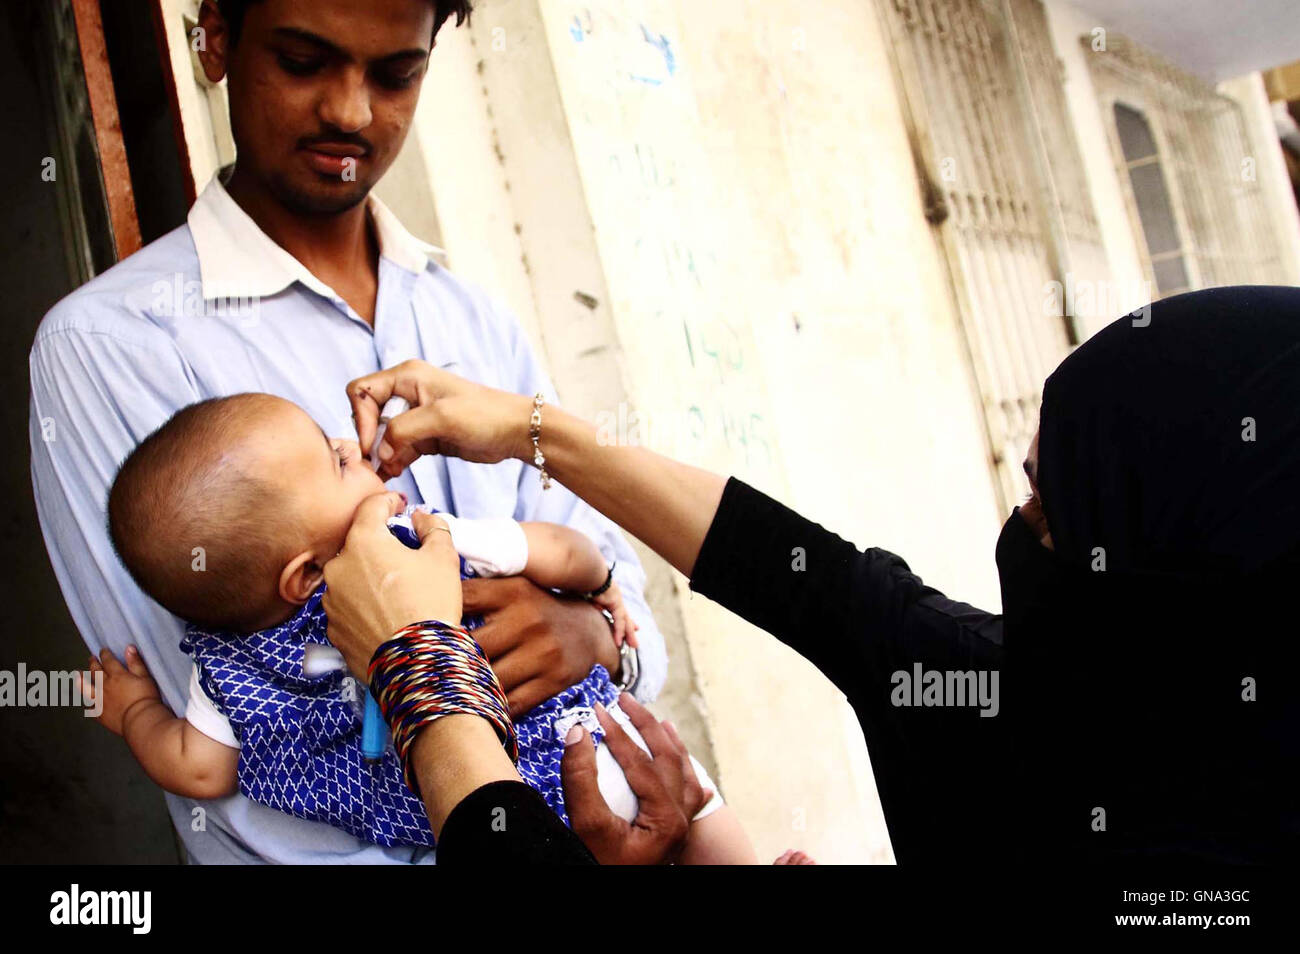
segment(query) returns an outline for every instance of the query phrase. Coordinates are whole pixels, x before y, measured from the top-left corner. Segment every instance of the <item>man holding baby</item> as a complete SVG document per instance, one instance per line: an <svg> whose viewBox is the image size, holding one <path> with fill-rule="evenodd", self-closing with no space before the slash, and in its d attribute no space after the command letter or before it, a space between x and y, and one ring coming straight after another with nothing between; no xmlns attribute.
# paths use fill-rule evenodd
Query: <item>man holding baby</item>
<svg viewBox="0 0 1300 954"><path fill-rule="evenodd" d="M191 663L179 648L182 624L141 592L114 555L103 518L107 492L119 463L135 445L182 407L206 398L250 391L267 392L299 404L331 436L354 430L344 386L351 380L415 357L493 387L554 400L554 390L516 321L476 287L429 260L430 247L412 237L370 191L395 159L410 127L436 33L453 16L457 26L469 15L470 0L374 0L363 7L341 0L204 0L199 14L207 45L200 57L209 80L227 79L238 162L206 186L183 225L85 285L50 310L31 351L33 478L42 530L69 609L91 651L123 657L134 643L170 707L183 708ZM507 517L564 524L590 535L610 562L639 634L636 698L653 700L667 675L664 643L643 597L644 577L637 557L613 525L561 487L545 492L519 461L484 466L430 456L387 484L411 501L469 517ZM605 617L587 601L562 600L520 578L467 581L463 609L486 618L475 636L493 663L514 713L526 711L602 663L618 680L622 662ZM169 809L191 859L198 862L403 863L433 861L429 850L372 846L340 831L282 814L238 796L202 804L168 795ZM253 301L256 313L232 315L172 306L176 283L200 285L204 302ZM57 439L44 440L42 422L53 420Z"/></svg>

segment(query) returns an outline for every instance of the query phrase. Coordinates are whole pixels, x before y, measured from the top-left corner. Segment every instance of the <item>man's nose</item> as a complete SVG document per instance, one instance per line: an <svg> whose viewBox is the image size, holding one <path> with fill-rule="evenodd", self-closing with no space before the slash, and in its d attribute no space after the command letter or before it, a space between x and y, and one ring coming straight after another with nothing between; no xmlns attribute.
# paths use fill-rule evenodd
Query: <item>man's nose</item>
<svg viewBox="0 0 1300 954"><path fill-rule="evenodd" d="M319 109L320 118L326 124L344 133L356 133L370 125L372 118L369 92L366 85L364 71L357 69L346 69L339 72L325 90Z"/></svg>

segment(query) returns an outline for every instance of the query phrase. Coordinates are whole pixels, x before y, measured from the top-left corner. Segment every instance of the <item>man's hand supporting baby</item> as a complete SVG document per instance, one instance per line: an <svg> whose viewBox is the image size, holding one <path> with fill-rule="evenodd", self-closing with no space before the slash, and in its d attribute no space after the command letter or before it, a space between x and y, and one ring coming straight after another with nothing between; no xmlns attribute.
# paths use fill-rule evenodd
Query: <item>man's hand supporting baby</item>
<svg viewBox="0 0 1300 954"><path fill-rule="evenodd" d="M159 691L136 647L128 646L125 666L105 647L98 660L91 656L90 670L104 672L102 710L97 719L104 727L124 738L132 752L151 779L167 791L186 797L204 799L220 798L235 793L237 782L238 750L209 738L184 719L177 718L161 699ZM82 680L82 694L93 694L93 686Z"/></svg>
<svg viewBox="0 0 1300 954"><path fill-rule="evenodd" d="M473 634L487 655L507 695L513 717L518 717L585 677L594 663L600 663L617 679L619 667L619 646L625 638L635 646L635 625L624 607L616 583L596 601L615 617L614 633L603 615L585 599L557 596L541 586L572 587L574 580L583 580L588 592L602 586L609 570L600 552L585 534L555 524L523 523L524 532L529 541L528 576L466 580L463 584L463 610L466 615L483 615L484 623Z"/></svg>

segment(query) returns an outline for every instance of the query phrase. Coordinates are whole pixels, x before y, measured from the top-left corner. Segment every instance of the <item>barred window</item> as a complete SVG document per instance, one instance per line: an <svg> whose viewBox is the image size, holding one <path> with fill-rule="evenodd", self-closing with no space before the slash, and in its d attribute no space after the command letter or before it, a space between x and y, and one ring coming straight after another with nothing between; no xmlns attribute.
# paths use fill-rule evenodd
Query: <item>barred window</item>
<svg viewBox="0 0 1300 954"><path fill-rule="evenodd" d="M1115 123L1158 293L1165 296L1188 290L1189 284L1184 259L1183 241L1173 211L1155 139L1147 119L1137 110L1116 101L1114 108Z"/></svg>
<svg viewBox="0 0 1300 954"><path fill-rule="evenodd" d="M1089 53L1088 60L1105 115L1113 116L1112 145L1135 233L1144 236L1147 277L1163 296L1180 291L1224 285L1286 283L1287 274L1255 171L1255 151L1240 104L1205 82L1175 66L1149 50L1121 36L1109 34L1106 51ZM1085 36L1080 41L1087 47L1092 38Z"/></svg>

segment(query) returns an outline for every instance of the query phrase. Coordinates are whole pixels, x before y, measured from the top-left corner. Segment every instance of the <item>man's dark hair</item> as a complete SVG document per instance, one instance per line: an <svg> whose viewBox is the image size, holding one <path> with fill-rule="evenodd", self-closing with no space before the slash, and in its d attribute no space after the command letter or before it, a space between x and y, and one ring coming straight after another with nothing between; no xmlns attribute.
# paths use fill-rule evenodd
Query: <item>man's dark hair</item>
<svg viewBox="0 0 1300 954"><path fill-rule="evenodd" d="M446 21L454 15L456 27L469 20L471 12L472 0L429 0L435 5L435 21L431 42ZM217 0L217 5L229 28L231 46L237 44L241 33L245 14L249 6L261 0Z"/></svg>

